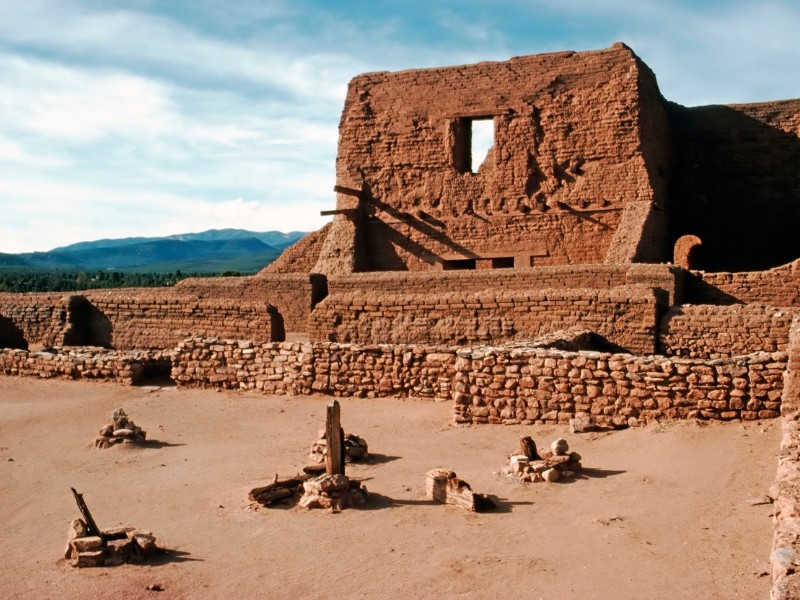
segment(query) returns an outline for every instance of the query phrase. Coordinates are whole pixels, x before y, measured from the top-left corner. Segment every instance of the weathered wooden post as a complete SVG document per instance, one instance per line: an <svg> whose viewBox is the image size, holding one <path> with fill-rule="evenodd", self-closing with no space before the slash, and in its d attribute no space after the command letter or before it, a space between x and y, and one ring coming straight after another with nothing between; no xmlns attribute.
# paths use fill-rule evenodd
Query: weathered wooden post
<svg viewBox="0 0 800 600"><path fill-rule="evenodd" d="M519 455L523 455L529 460L538 460L540 459L535 442L534 442L530 436L522 436L520 439L520 444L518 452Z"/></svg>
<svg viewBox="0 0 800 600"><path fill-rule="evenodd" d="M344 434L340 424L340 406L337 400L333 400L327 407L326 420L327 453L326 460L326 475L330 476L335 475L345 475L345 457Z"/></svg>
<svg viewBox="0 0 800 600"><path fill-rule="evenodd" d="M105 536L97 525L84 500L82 494L79 494L74 487L70 487L71 490L83 518L87 526L87 531L90 536L96 536L100 538L103 544L105 544Z"/></svg>

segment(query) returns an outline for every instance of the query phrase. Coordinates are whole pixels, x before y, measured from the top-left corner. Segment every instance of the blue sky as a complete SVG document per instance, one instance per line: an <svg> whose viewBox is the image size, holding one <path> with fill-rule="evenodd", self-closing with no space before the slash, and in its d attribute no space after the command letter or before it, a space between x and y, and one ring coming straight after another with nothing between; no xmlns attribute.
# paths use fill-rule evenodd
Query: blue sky
<svg viewBox="0 0 800 600"><path fill-rule="evenodd" d="M130 236L152 236L228 227L258 230L312 230L325 223L318 211L334 208L334 168L338 123L348 80L361 72L461 64L550 51L600 49L623 40L654 69L664 96L685 105L745 102L800 97L800 4L795 0L751 1L652 0L404 1L239 0L0 0L0 253L45 250L79 241Z"/></svg>

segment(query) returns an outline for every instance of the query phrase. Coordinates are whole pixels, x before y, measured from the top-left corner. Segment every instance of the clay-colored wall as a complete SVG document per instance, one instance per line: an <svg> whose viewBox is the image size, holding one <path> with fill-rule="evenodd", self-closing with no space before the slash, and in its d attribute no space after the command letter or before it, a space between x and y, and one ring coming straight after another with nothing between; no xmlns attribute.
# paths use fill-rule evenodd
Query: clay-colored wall
<svg viewBox="0 0 800 600"><path fill-rule="evenodd" d="M571 289L520 290L496 288L478 292L457 290L444 293L393 293L359 290L331 294L316 307L309 322L310 339L344 342L371 343L377 340L387 343L426 343L459 345L481 343L503 343L511 340L532 339L548 333L578 327L592 330L611 344L641 354L651 353L655 350L657 320L660 308L654 290L643 286L630 286L605 290Z"/></svg>
<svg viewBox="0 0 800 600"><path fill-rule="evenodd" d="M666 355L699 358L724 358L761 351L768 352L787 351L790 325L797 311L762 305L735 305L725 306L703 305L683 305L671 307L662 318L660 330L660 351Z"/></svg>
<svg viewBox="0 0 800 600"><path fill-rule="evenodd" d="M688 108L671 104L669 113L675 148L670 209L673 216L673 240L685 234L696 234L702 241L697 268L709 271L753 271L766 269L787 263L800 257L800 238L795 231L800 218L800 99L753 104Z"/></svg>
<svg viewBox="0 0 800 600"><path fill-rule="evenodd" d="M641 236L660 229L648 208L663 199L669 165L667 120L653 73L627 47L618 44L608 49L594 52L566 52L514 58L505 62L388 73L367 73L351 80L340 125L337 184L352 191L339 193L338 208L351 212L336 216L328 239L338 238L329 250L333 261L346 262L355 251L355 270L429 270L435 263L462 258L516 257L530 264L602 263L610 252L616 262L667 257L658 244L640 247ZM462 119L489 118L494 122L494 146L483 164L466 173L460 168ZM613 239L627 205L643 204L627 218L627 235ZM346 194L362 192L360 207ZM347 272L326 263L324 273ZM350 219L354 231L344 225Z"/></svg>
<svg viewBox="0 0 800 600"><path fill-rule="evenodd" d="M697 272L686 278L686 301L694 303L722 304L743 303L760 303L786 307L800 307L800 259L790 263L764 271L732 273L728 272L716 273Z"/></svg>

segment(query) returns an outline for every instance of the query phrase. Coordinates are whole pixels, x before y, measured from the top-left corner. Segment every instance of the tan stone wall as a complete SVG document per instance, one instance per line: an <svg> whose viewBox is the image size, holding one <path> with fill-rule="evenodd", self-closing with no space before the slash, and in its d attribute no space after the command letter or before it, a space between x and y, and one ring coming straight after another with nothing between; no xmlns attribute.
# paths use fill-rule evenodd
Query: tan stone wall
<svg viewBox="0 0 800 600"><path fill-rule="evenodd" d="M504 348L459 349L454 382L455 420L462 423L502 423L506 424L546 422L565 423L578 412L590 412L601 424L626 425L631 417L644 422L661 419L705 418L710 419L746 419L773 418L779 415L783 373L788 358L785 353L759 353L723 360L709 361L651 356L647 357L593 352L572 353L549 350L512 351Z"/></svg>
<svg viewBox="0 0 800 600"><path fill-rule="evenodd" d="M772 570L772 581L771 600L792 600L800 596L800 539L797 534L797 525L800 518L800 319L795 319L791 329L791 340L788 356L788 367L785 373L782 400L782 437L775 485L769 494L774 500L773 520L774 526L771 558Z"/></svg>
<svg viewBox="0 0 800 600"><path fill-rule="evenodd" d="M653 74L628 48L620 44L606 50L579 53L569 52L520 57L504 62L389 73L367 73L351 80L341 121L337 169L338 199L340 234L320 261L328 273L346 272L348 261L363 270L419 270L462 258L514 258L532 265L604 262L627 204L642 204L626 221L627 234L613 242L619 247L611 252L614 261L666 259L658 244L640 245L641 237L665 234L648 209L665 196L669 154L666 113ZM474 119L492 120L495 144L484 162L469 169L463 158L469 153L464 134ZM347 193L362 197L355 211L348 206ZM344 272L329 262L342 261ZM351 220L355 227L348 230L343 221ZM355 248L356 261L347 254Z"/></svg>
<svg viewBox="0 0 800 600"><path fill-rule="evenodd" d="M154 367L160 371L170 364L170 356L168 352L153 351L118 352L99 348L79 347L81 348L58 348L44 352L30 352L22 350L0 349L0 374L7 376L20 376L44 379L54 378L76 380L108 381L128 385L133 385L141 382L148 376L148 370Z"/></svg>
<svg viewBox="0 0 800 600"><path fill-rule="evenodd" d="M723 358L761 351L768 352L787 351L790 325L797 311L793 310L762 305L735 305L725 306L703 305L683 305L671 307L662 318L660 330L660 351L666 355L699 358Z"/></svg>

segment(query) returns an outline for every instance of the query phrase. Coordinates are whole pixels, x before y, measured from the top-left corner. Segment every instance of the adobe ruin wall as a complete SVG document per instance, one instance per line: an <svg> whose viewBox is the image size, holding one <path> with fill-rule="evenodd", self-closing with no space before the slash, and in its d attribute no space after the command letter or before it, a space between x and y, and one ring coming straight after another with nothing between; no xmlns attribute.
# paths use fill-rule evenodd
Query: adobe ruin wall
<svg viewBox="0 0 800 600"><path fill-rule="evenodd" d="M661 318L659 338L660 346L659 353L671 356L698 358L725 358L760 351L768 352L787 351L789 340L789 330L793 319L800 310L753 304L744 305L740 304L723 306L686 304L672 307Z"/></svg>
<svg viewBox="0 0 800 600"><path fill-rule="evenodd" d="M800 307L800 258L789 263L764 271L726 272L696 272L685 278L686 294L686 301L697 304L722 304L745 303L768 304L781 307Z"/></svg>
<svg viewBox="0 0 800 600"><path fill-rule="evenodd" d="M514 58L504 62L387 73L367 73L351 80L342 116L337 161L337 210L315 271L331 275L361 270L421 270L449 267L463 259L514 261L515 266L665 259L661 236L652 244L640 244L646 230L659 227L651 208L665 199L670 156L666 111L652 72L623 44L592 52L566 52ZM470 140L474 121L492 121L495 144L481 165L471 164Z"/></svg>

